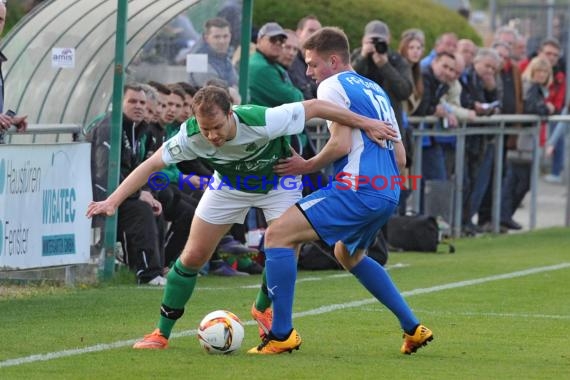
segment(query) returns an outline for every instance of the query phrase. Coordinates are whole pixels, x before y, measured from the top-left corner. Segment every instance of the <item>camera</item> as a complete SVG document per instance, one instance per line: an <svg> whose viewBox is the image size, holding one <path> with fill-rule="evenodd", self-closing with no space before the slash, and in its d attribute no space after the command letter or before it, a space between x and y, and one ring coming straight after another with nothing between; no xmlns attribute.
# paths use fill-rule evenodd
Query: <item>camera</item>
<svg viewBox="0 0 570 380"><path fill-rule="evenodd" d="M374 45L376 52L380 54L386 54L388 50L388 46L387 41L380 37L372 37L372 42Z"/></svg>

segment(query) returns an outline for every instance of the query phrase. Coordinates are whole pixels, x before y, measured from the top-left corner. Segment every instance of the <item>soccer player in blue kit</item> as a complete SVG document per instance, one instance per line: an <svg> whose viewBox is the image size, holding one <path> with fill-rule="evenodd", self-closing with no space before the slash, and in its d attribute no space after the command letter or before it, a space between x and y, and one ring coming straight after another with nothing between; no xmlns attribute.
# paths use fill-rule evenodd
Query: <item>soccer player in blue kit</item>
<svg viewBox="0 0 570 380"><path fill-rule="evenodd" d="M319 154L307 161L297 154L282 160L274 167L278 175L302 174L317 171L333 162L335 178L332 184L309 195L292 206L267 229L265 236L267 287L273 306L273 319L270 331L259 345L249 350L250 354L277 354L298 349L302 341L292 322L292 311L297 268L295 250L297 244L320 239L334 247L335 255L344 268L351 272L371 294L395 314L404 332L401 353L412 354L433 339L433 333L419 322L383 267L365 254L366 250L373 242L379 230L393 213L398 203L400 187L375 183L372 179L379 176L388 180L399 175L399 169L405 166L405 151L401 141L388 141L381 147L360 131L334 122L329 127L331 137ZM361 115L386 121L397 131L398 127L388 96L378 84L355 73L350 65L348 40L344 32L336 27L326 27L314 33L304 44L307 73L320 84L316 96ZM347 180L352 184L348 189Z"/></svg>
<svg viewBox="0 0 570 380"><path fill-rule="evenodd" d="M164 349L168 347L170 335L177 321L184 314L185 306L193 295L199 270L208 262L220 240L235 223L242 223L251 206L262 209L269 224L275 220L301 197L301 186L290 187L291 181L285 187L272 169L279 158L290 156L290 146L285 136L301 133L307 120L315 117L332 118L366 130L374 139L398 137L384 122L359 115L325 101L315 100L286 104L278 107L270 108L252 105L232 106L230 95L226 90L215 86L205 86L195 94L192 106L194 116L181 125L180 131L133 171L106 200L89 203L86 216L113 215L124 200L147 182L151 176L167 165L199 157L208 161L215 169L214 177L207 187L200 201L192 222L187 243L169 273L160 308L159 319L155 330L132 345L136 349ZM299 178L294 178L294 183L300 183Z"/></svg>

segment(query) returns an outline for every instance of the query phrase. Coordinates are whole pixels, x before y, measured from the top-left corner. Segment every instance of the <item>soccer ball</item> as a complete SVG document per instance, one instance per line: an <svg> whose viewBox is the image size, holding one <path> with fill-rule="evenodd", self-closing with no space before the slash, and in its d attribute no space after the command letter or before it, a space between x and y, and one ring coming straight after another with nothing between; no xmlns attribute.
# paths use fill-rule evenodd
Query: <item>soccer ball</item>
<svg viewBox="0 0 570 380"><path fill-rule="evenodd" d="M199 324L198 333L198 338L201 346L210 354L229 354L240 348L244 337L244 330L243 325L239 318L234 314L225 310L216 310L206 315Z"/></svg>

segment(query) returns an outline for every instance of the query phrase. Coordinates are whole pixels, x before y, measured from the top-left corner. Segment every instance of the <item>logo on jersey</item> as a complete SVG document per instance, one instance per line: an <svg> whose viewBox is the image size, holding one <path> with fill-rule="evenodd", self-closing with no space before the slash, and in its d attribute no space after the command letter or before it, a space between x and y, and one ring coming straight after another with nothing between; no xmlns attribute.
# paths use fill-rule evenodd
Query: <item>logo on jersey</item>
<svg viewBox="0 0 570 380"><path fill-rule="evenodd" d="M253 142L246 146L245 151L248 152L253 152L257 150L258 148L258 146Z"/></svg>
<svg viewBox="0 0 570 380"><path fill-rule="evenodd" d="M180 155L181 155L182 151L182 149L178 144L176 141L170 141L167 145L167 147L166 147L171 156L171 157L175 158Z"/></svg>

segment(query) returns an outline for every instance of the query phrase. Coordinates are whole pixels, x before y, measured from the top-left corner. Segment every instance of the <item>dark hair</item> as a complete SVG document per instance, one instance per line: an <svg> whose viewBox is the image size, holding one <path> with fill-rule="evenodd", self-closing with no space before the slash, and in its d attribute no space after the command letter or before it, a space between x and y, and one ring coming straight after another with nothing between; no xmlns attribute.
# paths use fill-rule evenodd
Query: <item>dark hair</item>
<svg viewBox="0 0 570 380"><path fill-rule="evenodd" d="M340 57L343 63L347 64L350 62L349 43L346 35L343 30L337 27L324 27L315 32L307 39L303 45L303 50L313 50L319 54L329 55L336 54Z"/></svg>
<svg viewBox="0 0 570 380"><path fill-rule="evenodd" d="M210 29L214 27L219 28L226 28L226 27L230 28L230 24L229 23L226 19L219 17L213 17L215 18L208 19L204 24L204 34L205 34L209 33Z"/></svg>
<svg viewBox="0 0 570 380"><path fill-rule="evenodd" d="M148 84L149 85L154 88L160 93L166 95L170 95L172 91L165 85L161 83L154 81L149 81Z"/></svg>
<svg viewBox="0 0 570 380"><path fill-rule="evenodd" d="M221 87L209 85L197 91L193 99L192 106L193 113L195 114L216 115L217 109L221 109L224 114L228 114L230 112L232 104L232 100L228 91Z"/></svg>
<svg viewBox="0 0 570 380"><path fill-rule="evenodd" d="M456 39L458 38L456 33L452 32L446 32L440 35L436 38L435 45L437 45L446 37L451 37Z"/></svg>
<svg viewBox="0 0 570 380"><path fill-rule="evenodd" d="M185 92L179 85L174 83L175 84L170 84L166 86L171 90L171 94L174 94L178 96L184 101L185 99Z"/></svg>
<svg viewBox="0 0 570 380"><path fill-rule="evenodd" d="M439 52L441 53L437 53L434 60L439 60L440 58L445 56L451 58L454 62L455 60L455 56L452 54L445 52Z"/></svg>
<svg viewBox="0 0 570 380"><path fill-rule="evenodd" d="M193 86L186 82L177 82L176 84L182 88L187 95L191 95L193 97L198 90L197 88Z"/></svg>
<svg viewBox="0 0 570 380"><path fill-rule="evenodd" d="M471 12L469 8L465 7L462 7L457 10L458 14L468 20L469 20Z"/></svg>
<svg viewBox="0 0 570 380"><path fill-rule="evenodd" d="M553 37L548 37L544 39L543 39L540 44L540 49L538 50L542 50L542 48L549 45L554 47L558 49L559 50L561 50L561 47L559 42L558 39L557 39Z"/></svg>
<svg viewBox="0 0 570 380"><path fill-rule="evenodd" d="M297 30L301 30L304 28L307 21L312 20L319 21L317 17L314 15L307 15L298 21L297 26Z"/></svg>
<svg viewBox="0 0 570 380"><path fill-rule="evenodd" d="M204 86L215 86L223 88L227 90L229 86L228 87L228 83L224 80L220 78L212 78L210 79L204 83Z"/></svg>
<svg viewBox="0 0 570 380"><path fill-rule="evenodd" d="M124 94L129 90L136 92L140 92L143 91L144 93L144 88L138 83L129 83L125 85L124 84L123 94Z"/></svg>

